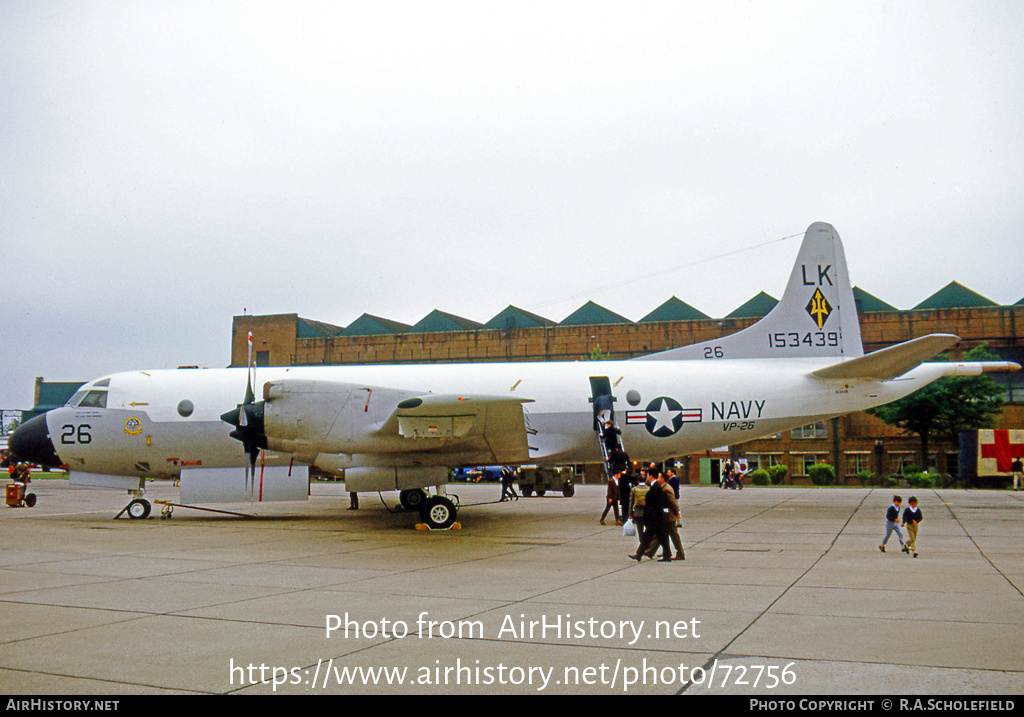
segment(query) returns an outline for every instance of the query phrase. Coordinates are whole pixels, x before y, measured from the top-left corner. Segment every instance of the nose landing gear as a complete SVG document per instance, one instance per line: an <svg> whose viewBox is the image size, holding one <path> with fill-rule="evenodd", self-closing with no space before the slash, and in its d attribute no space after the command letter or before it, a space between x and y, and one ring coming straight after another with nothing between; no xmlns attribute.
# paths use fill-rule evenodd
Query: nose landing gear
<svg viewBox="0 0 1024 717"><path fill-rule="evenodd" d="M151 506L148 500L141 497L142 491L130 491L134 498L114 517L118 520L126 511L130 519L140 520L148 518L151 512Z"/></svg>

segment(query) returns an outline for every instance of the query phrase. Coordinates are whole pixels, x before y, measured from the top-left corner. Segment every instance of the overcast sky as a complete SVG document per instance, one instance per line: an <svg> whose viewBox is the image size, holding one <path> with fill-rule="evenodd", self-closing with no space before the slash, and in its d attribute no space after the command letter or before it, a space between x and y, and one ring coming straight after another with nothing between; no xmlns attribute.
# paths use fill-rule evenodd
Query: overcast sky
<svg viewBox="0 0 1024 717"><path fill-rule="evenodd" d="M0 340L0 408L28 408L34 379L85 381L116 370L228 364L233 315L288 313L345 326L365 312L412 324L436 308L484 323L510 303L558 322L590 299L635 321L674 294L712 317L722 317L761 290L780 297L798 248L800 235L812 221L829 221L843 238L853 283L899 308L911 308L954 279L1003 305L1024 298L1024 125L1024 4L1017 0L849 2L245 2L0 0L0 256L4 282L3 331Z"/></svg>

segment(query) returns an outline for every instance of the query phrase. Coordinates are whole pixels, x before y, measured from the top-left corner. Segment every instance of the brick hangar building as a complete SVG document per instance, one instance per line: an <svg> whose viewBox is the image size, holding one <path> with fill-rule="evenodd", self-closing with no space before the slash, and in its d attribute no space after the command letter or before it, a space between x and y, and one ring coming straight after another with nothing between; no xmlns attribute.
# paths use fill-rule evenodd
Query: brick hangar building
<svg viewBox="0 0 1024 717"><path fill-rule="evenodd" d="M347 327L302 318L295 314L234 316L232 330L231 366L246 366L248 334L253 333L255 360L260 366L586 360L596 348L610 359L622 359L722 337L750 326L774 307L778 300L762 292L721 320L712 319L674 296L635 323L590 301L557 323L510 305L484 324L436 310L412 326L365 313ZM920 438L900 432L863 411L784 433L691 456L677 456L684 483L718 483L720 462L729 457L746 459L751 468L782 464L788 468L787 483L809 483L807 468L820 460L835 465L838 484L852 484L860 471L884 475L901 474L908 466L925 466L939 474L959 475L959 446L933 440L929 457L920 456ZM854 287L865 353L931 333L954 333L963 339L949 352L953 358L982 343L1002 359L1024 363L1024 345L1019 334L1024 325L1024 299L1011 306L1001 306L954 281L912 309L900 310ZM1004 408L995 428L1024 429L1024 377L1020 373L992 376L1003 388ZM603 481L596 466L586 468L587 482Z"/></svg>

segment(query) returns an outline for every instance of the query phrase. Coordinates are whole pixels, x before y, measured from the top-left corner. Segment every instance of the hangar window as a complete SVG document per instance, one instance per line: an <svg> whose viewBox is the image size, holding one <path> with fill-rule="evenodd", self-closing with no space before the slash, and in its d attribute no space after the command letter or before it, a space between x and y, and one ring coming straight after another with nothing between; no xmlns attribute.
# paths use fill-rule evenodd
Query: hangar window
<svg viewBox="0 0 1024 717"><path fill-rule="evenodd" d="M793 430L791 435L793 439L820 439L827 438L827 432L824 422L819 421Z"/></svg>

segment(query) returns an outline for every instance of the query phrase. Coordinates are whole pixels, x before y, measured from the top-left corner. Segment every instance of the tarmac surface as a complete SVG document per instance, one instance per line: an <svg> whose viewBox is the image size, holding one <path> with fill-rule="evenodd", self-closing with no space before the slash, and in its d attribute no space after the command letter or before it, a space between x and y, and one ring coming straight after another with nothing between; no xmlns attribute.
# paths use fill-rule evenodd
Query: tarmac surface
<svg viewBox="0 0 1024 717"><path fill-rule="evenodd" d="M309 502L237 507L260 517L248 519L176 508L171 520L161 520L158 505L148 520L112 519L128 501L120 491L72 488L64 480L35 480L36 508L0 508L0 693L21 695L238 694L722 694L763 695L1018 695L1024 692L1024 492L916 489L923 512L916 559L900 552L894 535L884 555L878 548L893 490L875 488L749 487L741 491L684 486L680 500L686 561L636 563L626 557L637 545L613 524L599 525L604 486L579 486L573 499L550 495L497 504L498 484L451 485L462 504L460 531L415 531L416 514L391 514L376 494L361 494L361 510L349 511L343 484L314 483ZM146 497L177 501L178 488L156 482Z"/></svg>

